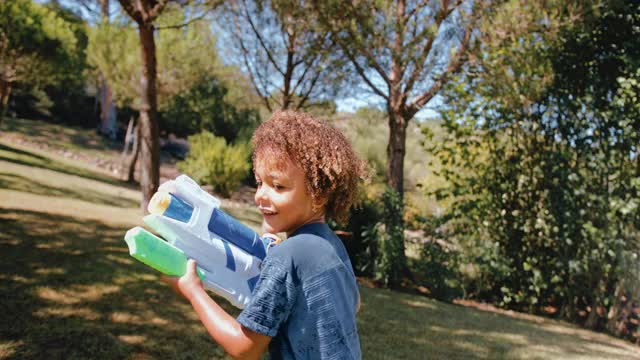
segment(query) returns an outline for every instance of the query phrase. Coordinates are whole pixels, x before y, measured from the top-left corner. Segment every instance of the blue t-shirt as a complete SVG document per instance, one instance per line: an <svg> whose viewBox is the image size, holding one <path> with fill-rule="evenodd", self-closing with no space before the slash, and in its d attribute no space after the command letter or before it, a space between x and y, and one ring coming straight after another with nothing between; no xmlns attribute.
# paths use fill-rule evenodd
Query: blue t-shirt
<svg viewBox="0 0 640 360"><path fill-rule="evenodd" d="M297 230L286 240L271 249L262 264L261 275L252 294L252 299L237 319L240 324L258 333L273 337L268 348L272 359L361 359L361 352L356 323L356 310L358 299L358 289L354 274L345 248L341 241L326 224L322 223L306 224Z"/></svg>

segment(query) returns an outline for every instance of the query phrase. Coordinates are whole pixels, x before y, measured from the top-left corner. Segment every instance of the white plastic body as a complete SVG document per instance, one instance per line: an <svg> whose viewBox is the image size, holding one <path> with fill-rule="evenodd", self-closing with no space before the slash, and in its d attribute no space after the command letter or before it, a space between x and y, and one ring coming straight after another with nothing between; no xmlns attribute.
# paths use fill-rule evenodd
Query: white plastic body
<svg viewBox="0 0 640 360"><path fill-rule="evenodd" d="M205 279L203 284L206 288L223 297L239 308L244 308L250 299L252 290L249 286L249 279L259 276L261 260L237 247L230 241L226 241L227 246L231 249L235 266L235 272L227 267L227 252L225 248L225 241L214 235L207 228L214 209L220 206L220 201L200 188L197 183L184 174L173 180L166 182L160 186L159 190L171 192L194 207L190 221L186 223L163 216L150 214L145 217L144 222L171 244L179 248L190 258L195 259L198 265L205 273Z"/></svg>

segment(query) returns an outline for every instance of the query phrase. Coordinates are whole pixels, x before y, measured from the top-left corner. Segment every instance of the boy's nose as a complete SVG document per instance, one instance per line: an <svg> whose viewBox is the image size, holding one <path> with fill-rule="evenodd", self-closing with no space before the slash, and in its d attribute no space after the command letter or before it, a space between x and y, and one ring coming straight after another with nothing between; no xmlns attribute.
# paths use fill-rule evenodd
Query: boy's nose
<svg viewBox="0 0 640 360"><path fill-rule="evenodd" d="M257 188L254 198L256 205L260 205L260 203L267 199L266 195L266 191L264 187L265 186L262 186Z"/></svg>

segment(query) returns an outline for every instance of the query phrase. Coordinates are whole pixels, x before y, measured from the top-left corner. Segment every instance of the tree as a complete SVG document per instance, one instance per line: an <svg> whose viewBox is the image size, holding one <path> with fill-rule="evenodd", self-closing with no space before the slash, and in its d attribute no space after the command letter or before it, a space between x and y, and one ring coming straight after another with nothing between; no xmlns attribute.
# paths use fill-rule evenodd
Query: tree
<svg viewBox="0 0 640 360"><path fill-rule="evenodd" d="M116 116L116 109L111 88L107 80L103 78L102 81L102 85L100 91L100 104L101 108L100 115L100 132L112 138L115 138L117 125ZM100 4L102 21L109 23L110 11L109 0L99 0Z"/></svg>
<svg viewBox="0 0 640 360"><path fill-rule="evenodd" d="M483 1L466 2L445 0L440 2L395 0L391 1L372 1L364 0L355 2L337 1L315 2L311 5L321 27L332 34L332 39L340 48L343 54L351 63L353 70L371 93L383 100L388 116L389 136L387 144L386 180L389 188L398 193L397 207L388 211L403 209L404 175L404 162L406 150L407 127L410 121L450 80L462 67L472 40L472 32L480 15L486 5ZM389 237L389 241L398 242L387 248L400 249L394 253L402 254L400 261L386 261L388 273L383 276L391 281L390 285L396 285L399 278L396 274L401 271L410 276L403 254L404 246L402 217L388 216L387 221L400 221L400 223L385 223L385 227L401 235Z"/></svg>
<svg viewBox="0 0 640 360"><path fill-rule="evenodd" d="M166 6L169 0L145 0L141 1L125 0L118 0L125 12L137 23L141 50L142 72L140 80L140 105L139 109L140 115L139 121L140 147L140 161L142 170L141 179L142 200L141 207L145 212L148 203L159 186L159 130L157 120L157 89L156 84L157 76L156 50L154 37L155 27L154 23Z"/></svg>
<svg viewBox="0 0 640 360"><path fill-rule="evenodd" d="M306 109L312 107L315 101L335 95L337 85L342 73L335 68L339 63L332 53L333 44L328 33L313 27L303 15L305 9L299 1L287 0L237 0L228 2L223 20L231 30L232 38L231 44L237 49L237 62L243 66L265 107L270 111L277 109Z"/></svg>
<svg viewBox="0 0 640 360"><path fill-rule="evenodd" d="M397 0L393 1L368 1L346 2L340 1L318 2L314 4L314 12L323 26L333 34L332 38L340 47L344 55L350 60L354 70L370 91L384 101L388 115L389 137L387 148L388 160L386 174L388 185L402 195L403 188L406 130L410 121L441 89L461 68L466 59L466 53L472 39L471 34L480 10L485 5L481 1L467 4L460 0L454 2L446 0L439 2Z"/></svg>
<svg viewBox="0 0 640 360"><path fill-rule="evenodd" d="M113 95L112 90L107 80L102 76L98 76L98 83L99 89L96 96L100 104L100 115L99 113L100 122L98 128L99 133L111 138L115 138L117 131L117 112ZM75 2L81 6L85 10L88 15L88 22L91 23L109 22L111 14L110 0L75 0Z"/></svg>
<svg viewBox="0 0 640 360"><path fill-rule="evenodd" d="M205 130L224 138L228 144L239 142L247 142L260 122L260 114L256 105L259 101L253 93L252 87L237 69L229 68L222 75L217 72L215 76L205 76L188 90L176 94L162 110L160 122L162 130L181 136L192 135ZM228 80L225 75L231 75Z"/></svg>
<svg viewBox="0 0 640 360"><path fill-rule="evenodd" d="M174 25L190 22L186 15L187 11L174 4L169 4L164 10L162 16L155 21L157 31L155 37L157 68L157 110L162 111L175 96L188 91L204 78L216 76L223 67L220 63L216 49L216 39L207 23L203 21L196 21L183 28ZM103 76L111 83L116 103L120 106L130 106L139 111L140 105L141 77L142 60L137 51L140 42L138 32L127 22L114 22L110 23L102 22L91 29L87 52L88 60L99 72L96 76Z"/></svg>
<svg viewBox="0 0 640 360"><path fill-rule="evenodd" d="M639 139L638 72L638 5L628 2L581 2L552 1L543 3L509 2L497 9L483 26L480 52L464 74L447 88L443 117L450 139L437 147L450 185L441 192L457 199L448 215L451 219L448 224L475 269L474 279L468 282L467 293L506 307L540 312L545 308L559 309L557 316L580 322L591 328L602 329L605 322L604 313L615 318L618 299L633 296L640 283L637 267L640 203L636 170Z"/></svg>
<svg viewBox="0 0 640 360"><path fill-rule="evenodd" d="M137 24L141 54L140 97L138 107L140 115L139 119L140 149L141 179L141 188L143 196L141 206L145 212L148 202L159 186L159 144L157 66L155 33L156 27L156 21L171 0L118 0L121 6L132 20Z"/></svg>
<svg viewBox="0 0 640 360"><path fill-rule="evenodd" d="M28 0L0 1L0 122L6 111L12 87L16 82L37 82L41 86L54 83L60 79L60 67L64 68L75 54L77 40L74 31L73 25L43 5L37 4Z"/></svg>
<svg viewBox="0 0 640 360"><path fill-rule="evenodd" d="M588 283L589 291L584 298L591 310L585 322L586 328L599 329L608 319L610 331L619 328L616 317L622 297L639 301L636 289L640 286L640 275L633 263L637 263L637 252L640 248L640 179L638 175L640 140L640 75L638 60L640 56L640 3L627 1L589 2L582 20L566 28L553 55L553 63L556 76L551 92L561 110L558 116L561 137L575 143L575 172L582 183L583 196L576 196L579 204L590 210L576 216L572 220L581 225L581 261L586 271L571 274L571 280L580 279ZM598 309L607 309L606 317L599 313ZM592 249L590 255L585 249Z"/></svg>

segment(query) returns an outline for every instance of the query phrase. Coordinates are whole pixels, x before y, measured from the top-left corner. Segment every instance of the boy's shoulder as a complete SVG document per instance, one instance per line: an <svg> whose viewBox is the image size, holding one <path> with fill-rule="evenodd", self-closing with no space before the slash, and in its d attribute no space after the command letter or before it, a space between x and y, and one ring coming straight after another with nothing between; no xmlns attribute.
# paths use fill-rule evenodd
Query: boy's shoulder
<svg viewBox="0 0 640 360"><path fill-rule="evenodd" d="M334 233L314 232L305 231L295 234L274 247L270 251L269 257L273 260L285 265L291 266L303 277L310 276L326 269L329 267L337 265L341 262L340 256L337 252L334 244L335 240L329 237Z"/></svg>
<svg viewBox="0 0 640 360"><path fill-rule="evenodd" d="M270 250L273 256L280 260L290 259L291 261L298 262L304 260L308 257L313 258L313 255L319 255L320 253L330 251L331 247L329 239L316 234L306 233L301 233L291 237L281 242Z"/></svg>

